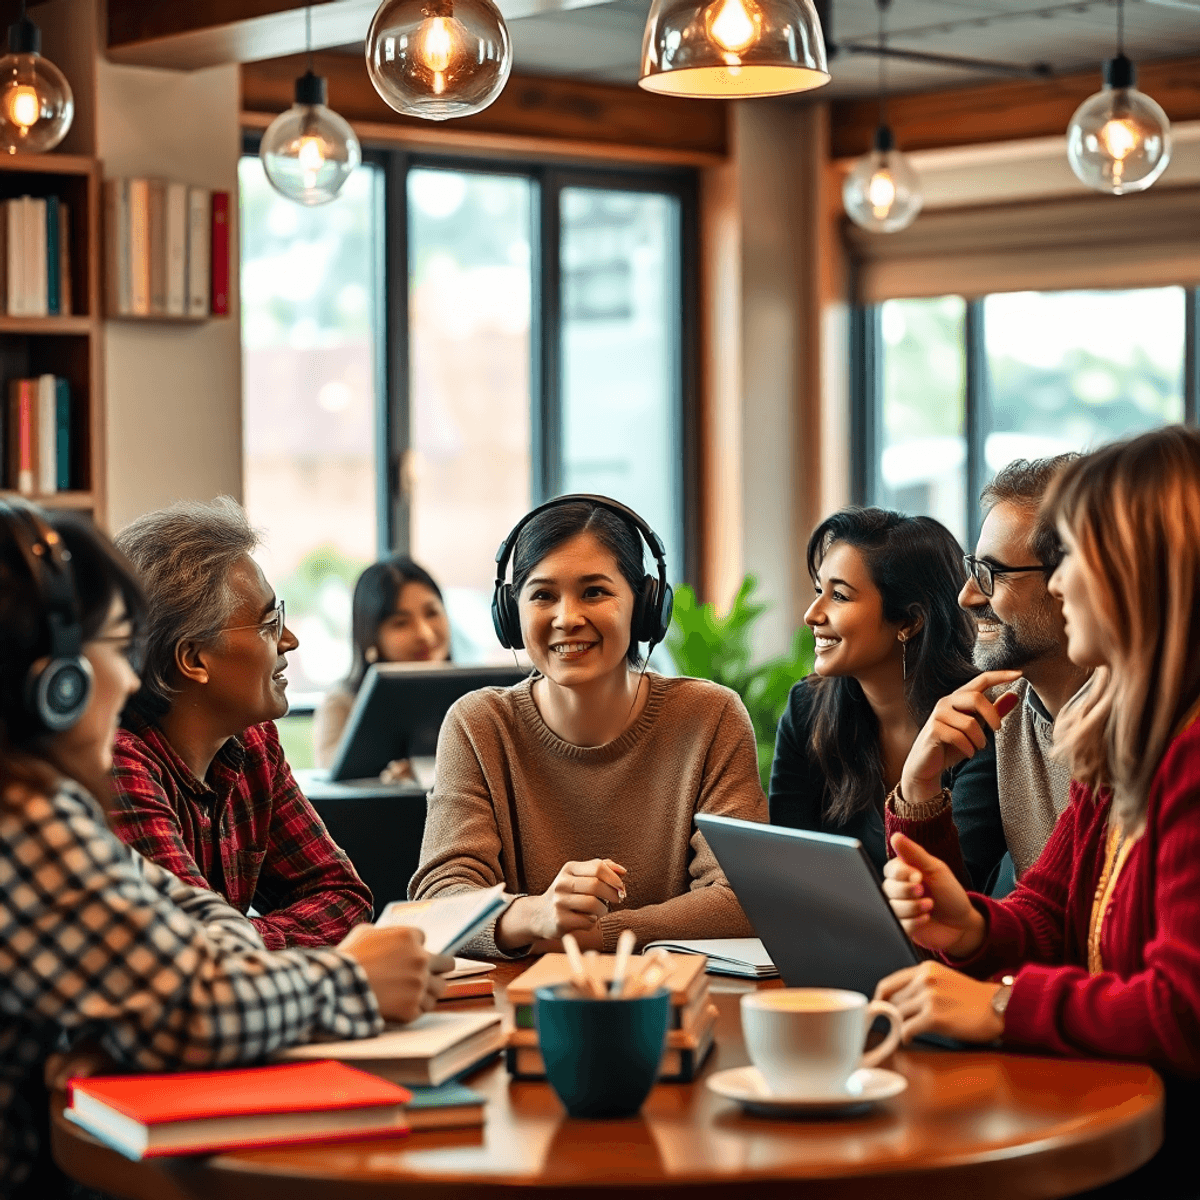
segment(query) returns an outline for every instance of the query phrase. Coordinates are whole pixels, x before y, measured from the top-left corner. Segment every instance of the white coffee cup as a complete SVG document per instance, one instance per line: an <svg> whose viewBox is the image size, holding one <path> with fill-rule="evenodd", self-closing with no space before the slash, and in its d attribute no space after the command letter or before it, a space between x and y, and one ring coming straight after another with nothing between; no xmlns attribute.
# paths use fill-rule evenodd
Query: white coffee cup
<svg viewBox="0 0 1200 1200"><path fill-rule="evenodd" d="M895 1006L881 1001L869 1002L863 994L847 990L819 988L770 989L747 994L741 998L741 1015L744 1040L750 1059L774 1094L793 1098L844 1094L850 1076L858 1069L875 1066L894 1051L900 1042L902 1018ZM892 1025L883 1043L864 1055L863 1048L874 1016L885 1015Z"/></svg>

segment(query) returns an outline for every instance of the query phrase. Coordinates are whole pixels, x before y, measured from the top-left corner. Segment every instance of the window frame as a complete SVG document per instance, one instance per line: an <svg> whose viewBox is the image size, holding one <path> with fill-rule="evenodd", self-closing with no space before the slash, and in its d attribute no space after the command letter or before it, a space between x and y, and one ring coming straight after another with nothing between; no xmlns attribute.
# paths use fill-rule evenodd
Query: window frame
<svg viewBox="0 0 1200 1200"><path fill-rule="evenodd" d="M875 504L880 493L880 435L883 401L881 304L855 304L851 311L850 334L851 374L851 502L860 505ZM984 320L984 296L965 297L964 342L965 367L964 386L964 429L966 445L966 524L970 546L977 542L982 521L978 498L987 479L985 446L991 422ZM1185 286L1184 405L1184 423L1194 426L1200 425L1200 287Z"/></svg>
<svg viewBox="0 0 1200 1200"><path fill-rule="evenodd" d="M411 511L404 473L411 445L411 404L407 174L411 168L427 168L522 176L534 184L531 234L533 275L530 351L530 496L536 505L561 492L563 407L559 240L559 199L564 188L577 187L669 194L679 204L679 237L675 252L680 303L673 330L677 357L675 395L671 398L672 488L679 503L679 535L684 557L673 576L694 583L699 569L699 403L698 337L699 177L693 168L506 159L363 147L363 161L381 169L383 182L376 215L377 227L383 230L374 267L382 316L380 336L376 338L376 520L379 555L409 550ZM258 155L261 132L244 131L242 154Z"/></svg>

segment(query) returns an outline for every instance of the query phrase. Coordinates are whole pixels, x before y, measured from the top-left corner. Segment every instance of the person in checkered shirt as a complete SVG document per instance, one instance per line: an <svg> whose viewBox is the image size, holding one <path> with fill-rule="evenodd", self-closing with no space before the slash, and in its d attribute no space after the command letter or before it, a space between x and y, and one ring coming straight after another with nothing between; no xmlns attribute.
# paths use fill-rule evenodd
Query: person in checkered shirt
<svg viewBox="0 0 1200 1200"><path fill-rule="evenodd" d="M48 1157L48 1088L105 1063L117 1069L155 1071L220 1067L259 1060L281 1048L322 1034L340 1038L376 1035L386 1019L409 1020L434 1006L453 960L425 952L418 931L358 926L336 947L267 951L258 929L211 890L191 887L122 844L107 827L108 783L118 715L140 682L131 664L146 606L130 566L83 519L0 500L0 1195L17 1200L46 1200L70 1194L70 1184Z"/></svg>

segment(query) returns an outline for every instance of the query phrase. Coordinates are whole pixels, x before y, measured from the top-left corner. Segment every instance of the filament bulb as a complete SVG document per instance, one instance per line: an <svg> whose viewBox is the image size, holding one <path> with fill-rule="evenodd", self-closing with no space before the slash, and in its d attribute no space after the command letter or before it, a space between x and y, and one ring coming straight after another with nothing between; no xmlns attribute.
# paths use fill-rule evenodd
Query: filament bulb
<svg viewBox="0 0 1200 1200"><path fill-rule="evenodd" d="M890 172L885 169L874 172L870 180L867 189L867 198L876 217L881 219L887 216L896 200L896 186Z"/></svg>
<svg viewBox="0 0 1200 1200"><path fill-rule="evenodd" d="M724 50L731 53L740 53L752 45L758 36L758 23L743 0L717 0L717 4L711 9L708 27L712 39Z"/></svg>
<svg viewBox="0 0 1200 1200"><path fill-rule="evenodd" d="M437 74L445 72L449 67L453 53L454 43L448 18L437 16L429 19L423 23L420 39L420 55L425 66L431 71Z"/></svg>
<svg viewBox="0 0 1200 1200"><path fill-rule="evenodd" d="M1104 124L1098 135L1098 139L1105 152L1115 160L1122 161L1137 148L1141 140L1140 132L1128 119L1114 118Z"/></svg>
<svg viewBox="0 0 1200 1200"><path fill-rule="evenodd" d="M36 123L40 116L41 106L37 91L34 87L27 85L19 85L10 90L5 97L5 107L10 121L23 129L28 129Z"/></svg>

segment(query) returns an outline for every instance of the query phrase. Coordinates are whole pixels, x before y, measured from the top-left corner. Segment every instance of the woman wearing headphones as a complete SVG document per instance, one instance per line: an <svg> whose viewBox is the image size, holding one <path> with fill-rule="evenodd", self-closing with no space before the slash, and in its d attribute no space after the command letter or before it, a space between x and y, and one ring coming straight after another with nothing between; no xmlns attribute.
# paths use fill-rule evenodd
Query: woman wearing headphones
<svg viewBox="0 0 1200 1200"><path fill-rule="evenodd" d="M640 945L657 939L749 936L752 932L710 849L693 824L697 811L764 822L767 808L758 777L754 736L748 715L737 694L712 682L640 671L639 643L661 642L669 623L671 598L661 540L634 512L602 497L567 496L533 510L500 547L494 614L497 632L505 647L525 648L537 671L516 687L482 689L456 702L442 724L420 866L409 887L414 899L503 884L517 899L473 947L477 953L511 955L552 950L569 931L586 947L611 951L621 930L632 929ZM656 556L659 577L645 575L639 530ZM511 553L514 582L503 582Z"/></svg>
<svg viewBox="0 0 1200 1200"><path fill-rule="evenodd" d="M445 985L430 972L448 970L453 960L427 954L416 931L359 926L335 949L267 952L255 927L211 891L189 887L123 845L107 828L105 803L118 715L140 682L130 662L146 606L130 568L96 530L70 515L48 515L26 503L0 499L0 926L0 1194L10 1200L48 1200L70 1194L70 1184L49 1159L47 1088L110 1062L123 1071L205 1068L255 1061L278 1049L322 1033L342 1038L376 1035L387 1016L407 1021L432 1006Z"/></svg>

